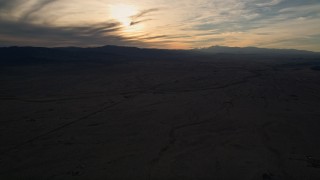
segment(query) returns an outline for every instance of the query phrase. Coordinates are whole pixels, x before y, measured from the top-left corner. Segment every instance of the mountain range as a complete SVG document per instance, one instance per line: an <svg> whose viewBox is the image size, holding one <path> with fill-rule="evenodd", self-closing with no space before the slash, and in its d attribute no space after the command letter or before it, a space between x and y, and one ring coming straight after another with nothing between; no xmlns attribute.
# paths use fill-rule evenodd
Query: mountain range
<svg viewBox="0 0 320 180"><path fill-rule="evenodd" d="M308 51L291 49L270 49L251 47L236 47L214 46L206 48L185 50L154 49L132 47L116 46L106 45L108 46L86 48L78 47L58 47L54 48L36 47L6 47L0 48L0 65L9 64L21 64L52 62L79 62L83 61L98 62L106 62L112 63L112 62L131 59L146 59L150 58L163 60L167 59L186 58L202 56L213 56L221 54L235 55L280 56L293 56L297 55L302 56L320 56L320 53Z"/></svg>

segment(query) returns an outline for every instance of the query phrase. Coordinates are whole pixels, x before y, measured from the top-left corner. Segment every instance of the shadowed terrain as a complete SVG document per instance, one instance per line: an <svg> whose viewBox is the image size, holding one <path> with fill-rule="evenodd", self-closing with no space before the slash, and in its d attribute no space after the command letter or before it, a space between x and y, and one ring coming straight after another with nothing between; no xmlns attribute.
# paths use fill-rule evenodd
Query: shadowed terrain
<svg viewBox="0 0 320 180"><path fill-rule="evenodd" d="M225 52L213 47L214 51L206 50L179 51L106 46L98 48L0 48L0 107L0 143L0 179L157 179L179 179L284 180L320 179L320 146L319 142L320 112L320 54L289 50L276 52L272 54L273 50L245 51L237 50Z"/></svg>

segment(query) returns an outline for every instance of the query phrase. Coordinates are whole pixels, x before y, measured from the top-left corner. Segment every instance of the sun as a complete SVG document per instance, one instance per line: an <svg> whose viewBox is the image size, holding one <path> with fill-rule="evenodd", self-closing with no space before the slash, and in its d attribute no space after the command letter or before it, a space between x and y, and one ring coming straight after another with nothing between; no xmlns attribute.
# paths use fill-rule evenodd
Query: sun
<svg viewBox="0 0 320 180"><path fill-rule="evenodd" d="M118 4L114 5L110 5L110 14L111 18L121 23L123 26L128 27L130 26L131 22L131 18L132 16L137 14L138 12L137 8L135 6L126 4Z"/></svg>

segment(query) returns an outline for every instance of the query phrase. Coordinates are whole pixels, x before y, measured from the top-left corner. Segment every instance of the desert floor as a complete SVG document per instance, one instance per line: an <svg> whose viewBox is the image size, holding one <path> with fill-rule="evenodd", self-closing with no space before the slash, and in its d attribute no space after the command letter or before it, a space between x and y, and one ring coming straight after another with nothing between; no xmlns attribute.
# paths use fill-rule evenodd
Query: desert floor
<svg viewBox="0 0 320 180"><path fill-rule="evenodd" d="M320 179L320 72L304 60L270 59L227 57L222 55L214 58L163 60L129 60L114 64L92 63L69 63L0 67L0 143L0 179L141 179L161 179L268 180L313 180Z"/></svg>

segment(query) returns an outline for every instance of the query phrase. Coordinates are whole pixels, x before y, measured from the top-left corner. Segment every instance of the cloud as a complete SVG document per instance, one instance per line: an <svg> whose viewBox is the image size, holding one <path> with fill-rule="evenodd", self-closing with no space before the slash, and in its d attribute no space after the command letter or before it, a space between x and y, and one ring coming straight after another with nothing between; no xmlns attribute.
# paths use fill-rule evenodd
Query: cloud
<svg viewBox="0 0 320 180"><path fill-rule="evenodd" d="M37 13L48 5L53 3L57 1L58 0L41 0L43 1L38 1L26 11L23 14L21 18L22 21L27 21L31 19L33 15Z"/></svg>
<svg viewBox="0 0 320 180"><path fill-rule="evenodd" d="M130 26L136 25L140 23L152 20L153 19L147 18L146 20L145 16L148 16L150 13L155 12L160 10L157 8L150 8L152 9L148 9L140 11L140 12L133 16L131 16L131 21Z"/></svg>
<svg viewBox="0 0 320 180"><path fill-rule="evenodd" d="M150 21L153 19L142 19L144 20L132 21L130 22L130 26L136 25L144 22Z"/></svg>
<svg viewBox="0 0 320 180"><path fill-rule="evenodd" d="M257 3L256 5L260 7L273 6L277 5L283 1L284 0L270 0L266 2L265 0L263 3Z"/></svg>
<svg viewBox="0 0 320 180"><path fill-rule="evenodd" d="M17 4L17 1L19 0L0 0L0 9L5 9L11 7L16 4Z"/></svg>
<svg viewBox="0 0 320 180"><path fill-rule="evenodd" d="M0 10L5 9L9 10L4 14L0 14L0 46L22 45L41 46L99 46L108 44L111 45L128 45L144 47L148 45L134 37L128 37L123 34L123 26L118 22L106 19L104 22L90 23L80 22L82 23L75 23L72 25L60 25L51 23L42 23L43 21L52 22L53 19L66 16L66 14L60 14L56 13L55 17L49 16L45 16L42 11L47 8L52 4L60 0L27 1L27 3L20 5L23 2L19 0L4 1L6 0L0 0ZM149 9L140 12L135 18L139 20L131 23L137 24L150 20L148 19L139 19L156 10L157 9Z"/></svg>
<svg viewBox="0 0 320 180"><path fill-rule="evenodd" d="M121 27L120 23L112 22L108 22L101 24L79 26L77 27L56 27L50 26L38 25L22 22L14 22L3 20L1 20L0 23L3 26L0 30L0 39L2 39L2 43L6 42L6 44L0 44L1 46L10 45L18 45L49 46L97 46L109 44L114 45L133 45L144 46L144 43L117 34Z"/></svg>
<svg viewBox="0 0 320 180"><path fill-rule="evenodd" d="M142 11L135 15L130 18L135 19L140 18L144 16L145 16L150 13L157 11L159 11L159 8L150 8L152 9L147 9Z"/></svg>
<svg viewBox="0 0 320 180"><path fill-rule="evenodd" d="M294 14L297 16L308 15L320 15L320 10L319 12L320 6L320 4L310 4L308 5L304 5L300 6L290 7L284 8L279 11L279 13L284 14L284 13L287 14L289 13Z"/></svg>
<svg viewBox="0 0 320 180"><path fill-rule="evenodd" d="M142 39L146 40L150 40L159 39L168 38L168 36L166 35L161 35L157 36L145 37L141 38Z"/></svg>
<svg viewBox="0 0 320 180"><path fill-rule="evenodd" d="M182 1L162 0L149 1L145 0L138 1L126 0L120 0L124 4L133 5L136 9L141 11L130 17L130 26L123 26L114 21L108 11L109 6L117 2L110 0L95 0L89 1L81 0L0 0L0 41L2 45L31 45L56 46L71 45L86 46L110 44L123 45L132 45L153 47L176 48L201 47L215 45L240 46L275 46L284 45L289 48L290 42L292 47L297 47L301 43L310 42L314 49L320 49L316 42L320 43L318 36L306 40L305 37L314 37L318 32L320 21L320 6L318 0L247 0L243 1L235 0L186 0Z"/></svg>

